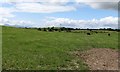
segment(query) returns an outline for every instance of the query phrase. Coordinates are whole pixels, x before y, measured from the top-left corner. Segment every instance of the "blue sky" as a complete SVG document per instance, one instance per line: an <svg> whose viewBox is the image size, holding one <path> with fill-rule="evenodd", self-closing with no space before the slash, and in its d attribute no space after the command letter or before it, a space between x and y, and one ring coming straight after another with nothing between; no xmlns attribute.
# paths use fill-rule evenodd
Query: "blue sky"
<svg viewBox="0 0 120 72"><path fill-rule="evenodd" d="M111 10L98 9L94 9L89 6L84 5L86 6L82 7L81 7L74 11L61 12L51 13L33 13L19 12L15 12L13 13L16 17L12 19L17 19L15 18L22 20L20 19L33 20L33 21L37 19L42 19L48 16L53 17L51 16L56 17L66 18L77 19L83 19L87 20L95 18L98 19L109 16L112 16L117 17L118 16L117 11ZM7 3L3 4L3 7L13 7L14 4L10 5L12 4L5 4Z"/></svg>
<svg viewBox="0 0 120 72"><path fill-rule="evenodd" d="M90 8L89 6L85 6L87 7L77 9L76 11L61 12L53 13L32 13L18 12L20 13L16 12L18 13L12 13L16 15L16 17L14 18L20 19L33 20L33 21L37 19L42 19L49 16L52 17L52 16L55 17L67 18L76 19L83 19L87 20L95 18L98 19L109 16L112 16L117 17L118 16L117 11L109 10L102 10Z"/></svg>
<svg viewBox="0 0 120 72"><path fill-rule="evenodd" d="M61 2L55 3L57 2L51 3L41 3L35 2L29 3L23 2L21 3L2 3L2 7L0 7L1 13L0 13L2 17L1 19L5 19L3 21L4 25L5 23L15 25L25 26L36 27L54 26L59 26L59 24L62 24L63 26L72 27L77 27L82 28L80 27L86 28L91 27L95 28L108 27L117 28L117 22L118 12L116 8L117 7L117 3L115 2L105 2L107 3L97 2L98 3L92 2L81 3L73 2ZM106 25L102 24L104 21ZM107 21L108 19L109 21L109 22ZM93 24L90 23L92 22Z"/></svg>

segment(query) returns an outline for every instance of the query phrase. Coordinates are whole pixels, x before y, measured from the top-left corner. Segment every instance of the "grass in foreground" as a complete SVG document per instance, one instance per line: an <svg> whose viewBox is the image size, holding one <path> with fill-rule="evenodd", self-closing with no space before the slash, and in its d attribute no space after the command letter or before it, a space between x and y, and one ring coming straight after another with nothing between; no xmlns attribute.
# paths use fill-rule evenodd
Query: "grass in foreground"
<svg viewBox="0 0 120 72"><path fill-rule="evenodd" d="M63 32L46 32L40 31L33 29L24 29L8 27L3 27L2 38L3 43L2 41L3 57L3 69L18 69L23 70L27 69L32 70L48 70L67 69L73 69L84 70L88 69L81 59L79 59L69 53L76 50L84 50L92 48L108 48L117 49L118 47L118 33L116 32L112 32L111 30L111 36L109 36L105 33L94 33L94 34L89 36L85 33L81 33Z"/></svg>

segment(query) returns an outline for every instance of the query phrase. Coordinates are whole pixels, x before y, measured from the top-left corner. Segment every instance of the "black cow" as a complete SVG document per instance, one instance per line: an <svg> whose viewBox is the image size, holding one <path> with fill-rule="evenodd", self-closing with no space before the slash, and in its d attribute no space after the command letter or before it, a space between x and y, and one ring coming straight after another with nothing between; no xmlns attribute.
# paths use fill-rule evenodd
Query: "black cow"
<svg viewBox="0 0 120 72"><path fill-rule="evenodd" d="M110 33L108 33L108 36L110 36Z"/></svg>
<svg viewBox="0 0 120 72"><path fill-rule="evenodd" d="M87 35L92 35L89 33L87 33Z"/></svg>
<svg viewBox="0 0 120 72"><path fill-rule="evenodd" d="M94 32L97 33L99 32Z"/></svg>

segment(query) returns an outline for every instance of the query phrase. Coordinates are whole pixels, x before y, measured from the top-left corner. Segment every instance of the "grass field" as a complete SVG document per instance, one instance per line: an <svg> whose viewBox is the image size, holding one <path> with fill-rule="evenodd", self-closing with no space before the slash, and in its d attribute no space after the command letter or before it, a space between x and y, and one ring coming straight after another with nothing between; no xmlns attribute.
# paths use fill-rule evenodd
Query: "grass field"
<svg viewBox="0 0 120 72"><path fill-rule="evenodd" d="M77 50L82 50L80 51L86 50L92 48L108 48L117 49L118 47L118 33L114 31L109 31L110 34L111 32L111 36L108 36L107 33L94 33L91 35L87 35L86 33L82 33L64 32L47 32L39 31L35 29L27 29L8 27L2 27L2 42L3 60L3 69L14 69L19 70L17 69L24 70L28 69L31 70L48 70L67 69L72 69L85 70L89 68L83 63L84 62L80 59L79 59L70 53ZM76 66L77 64L77 68Z"/></svg>

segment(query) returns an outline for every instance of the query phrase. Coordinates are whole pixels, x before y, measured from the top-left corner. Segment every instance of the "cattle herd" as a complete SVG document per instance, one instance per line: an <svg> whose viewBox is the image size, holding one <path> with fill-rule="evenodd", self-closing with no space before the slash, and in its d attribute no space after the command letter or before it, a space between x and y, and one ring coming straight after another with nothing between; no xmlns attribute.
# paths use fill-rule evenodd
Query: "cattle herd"
<svg viewBox="0 0 120 72"><path fill-rule="evenodd" d="M49 27L45 28L34 28L40 31L51 32L58 32L56 31L61 32L67 32L80 33L86 33L88 35L92 35L93 33L97 33L95 34L100 33L106 33L106 35L111 36L110 30L111 31L115 31L119 32L120 30L118 29L105 28L101 29L88 29L87 27L87 29L73 28L57 27ZM26 28L25 26L25 29L29 29L31 28Z"/></svg>

